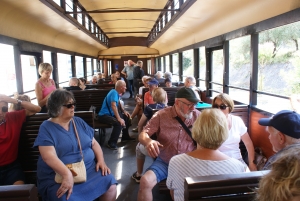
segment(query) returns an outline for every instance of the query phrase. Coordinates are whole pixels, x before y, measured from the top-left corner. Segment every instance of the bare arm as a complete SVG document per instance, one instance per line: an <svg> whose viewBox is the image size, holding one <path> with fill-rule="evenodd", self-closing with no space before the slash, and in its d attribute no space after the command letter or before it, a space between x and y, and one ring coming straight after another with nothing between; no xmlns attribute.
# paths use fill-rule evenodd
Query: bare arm
<svg viewBox="0 0 300 201"><path fill-rule="evenodd" d="M257 168L255 164L254 163L254 156L255 158L254 147L252 141L248 133L245 133L245 134L241 136L241 138L245 145L248 153L248 155L249 169L252 171L257 171Z"/></svg>
<svg viewBox="0 0 300 201"><path fill-rule="evenodd" d="M160 154L159 146L160 147L164 146L157 141L151 139L145 129L138 135L140 143L144 145L150 157L155 158Z"/></svg>
<svg viewBox="0 0 300 201"><path fill-rule="evenodd" d="M92 148L96 158L97 162L96 167L96 171L98 172L100 168L102 172L102 175L106 175L111 173L110 169L107 166L104 160L104 158L102 150L98 142L93 138L92 143Z"/></svg>
<svg viewBox="0 0 300 201"><path fill-rule="evenodd" d="M22 101L21 106L26 110L26 114L27 116L32 115L38 112L40 112L41 108L41 107L38 106L31 103L27 101ZM14 104L18 104L18 100L2 94L0 94L0 101L4 101L5 102Z"/></svg>
<svg viewBox="0 0 300 201"><path fill-rule="evenodd" d="M57 194L58 198L62 197L63 194L68 193L67 196L67 200L70 197L73 189L73 177L71 172L57 156L55 149L53 146L39 146L39 151L44 162L49 166L56 172L61 175L63 179L60 187L57 192Z"/></svg>
<svg viewBox="0 0 300 201"><path fill-rule="evenodd" d="M121 72L121 74L125 75L126 78L127 75L125 71L126 67L124 67L124 68Z"/></svg>

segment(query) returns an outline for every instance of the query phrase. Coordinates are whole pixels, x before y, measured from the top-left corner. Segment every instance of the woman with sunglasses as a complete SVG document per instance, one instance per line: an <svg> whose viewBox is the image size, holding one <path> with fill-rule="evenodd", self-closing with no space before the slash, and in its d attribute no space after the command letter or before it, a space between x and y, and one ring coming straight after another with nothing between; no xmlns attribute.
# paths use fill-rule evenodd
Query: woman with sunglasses
<svg viewBox="0 0 300 201"><path fill-rule="evenodd" d="M0 185L15 185L24 184L25 178L20 165L17 161L18 151L18 147L21 129L23 124L26 120L26 116L32 115L40 111L41 109L40 107L29 102L11 98L5 95L0 94ZM22 110L8 112L8 103L12 104L16 104Z"/></svg>
<svg viewBox="0 0 300 201"><path fill-rule="evenodd" d="M231 157L239 160L243 162L242 156L239 147L240 140L242 140L246 147L248 153L249 169L252 171L256 171L257 169L256 165L254 163L254 156L255 158L254 147L252 141L247 131L247 127L245 125L243 121L240 117L229 114L233 111L234 107L234 103L233 101L228 94L222 93L218 94L213 100L212 105L213 108L219 108L225 115L227 119L229 131L229 136L227 140L223 143L219 149L222 152L227 155Z"/></svg>
<svg viewBox="0 0 300 201"><path fill-rule="evenodd" d="M116 199L116 180L112 175L104 160L102 149L94 137L94 129L89 126L85 121L78 117L74 117L75 100L71 92L62 89L58 89L51 93L47 103L48 113L50 118L41 124L38 135L33 146L39 148L40 156L37 165L37 177L39 194L41 195L43 200L67 200L71 201L84 200L94 200L100 196L100 200L107 201L111 201ZM83 158L86 170L86 182L74 184L72 173L65 164L80 162ZM54 179L56 172L62 176L62 183L56 183ZM80 141L83 157L81 154L75 128L76 128Z"/></svg>

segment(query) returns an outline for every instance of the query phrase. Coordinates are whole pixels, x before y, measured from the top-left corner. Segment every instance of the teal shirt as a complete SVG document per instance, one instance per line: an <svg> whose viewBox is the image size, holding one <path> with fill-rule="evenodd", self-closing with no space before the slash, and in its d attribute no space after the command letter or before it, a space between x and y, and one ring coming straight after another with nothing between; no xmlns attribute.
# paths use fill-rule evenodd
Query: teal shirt
<svg viewBox="0 0 300 201"><path fill-rule="evenodd" d="M104 115L115 116L114 112L113 111L111 106L111 102L115 102L118 109L118 103L120 98L118 92L114 89L112 89L105 98L102 105L100 112L98 114L99 116Z"/></svg>

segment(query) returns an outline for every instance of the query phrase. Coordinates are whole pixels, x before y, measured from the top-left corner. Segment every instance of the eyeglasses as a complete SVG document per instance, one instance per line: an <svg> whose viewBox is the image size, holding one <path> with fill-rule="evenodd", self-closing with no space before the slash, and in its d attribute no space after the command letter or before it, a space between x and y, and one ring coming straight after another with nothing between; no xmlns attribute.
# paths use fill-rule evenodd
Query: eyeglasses
<svg viewBox="0 0 300 201"><path fill-rule="evenodd" d="M177 100L183 103L189 107L187 108L191 108L196 106L197 104L198 103L193 103L189 104L184 102L180 100Z"/></svg>
<svg viewBox="0 0 300 201"><path fill-rule="evenodd" d="M71 108L73 105L75 108L76 104L75 102L73 103L62 105L63 106L69 108Z"/></svg>
<svg viewBox="0 0 300 201"><path fill-rule="evenodd" d="M216 108L220 108L218 109L224 110L228 107L230 107L223 104L219 105L215 104L211 107Z"/></svg>

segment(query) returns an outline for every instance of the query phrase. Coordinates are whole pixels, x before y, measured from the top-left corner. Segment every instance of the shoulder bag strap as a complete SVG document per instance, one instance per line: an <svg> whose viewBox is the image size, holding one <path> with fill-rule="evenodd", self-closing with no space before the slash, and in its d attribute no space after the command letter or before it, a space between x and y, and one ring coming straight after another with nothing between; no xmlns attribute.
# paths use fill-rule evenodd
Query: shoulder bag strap
<svg viewBox="0 0 300 201"><path fill-rule="evenodd" d="M192 133L191 132L185 124L181 119L180 117L176 116L175 118L182 126L191 138L193 141L195 146L196 145L197 145L196 141L192 138Z"/></svg>
<svg viewBox="0 0 300 201"><path fill-rule="evenodd" d="M80 141L77 130L75 123L73 118L72 117L72 121L76 135L78 142L80 150L81 155L82 157L82 159L84 159L82 151L82 149Z"/></svg>

